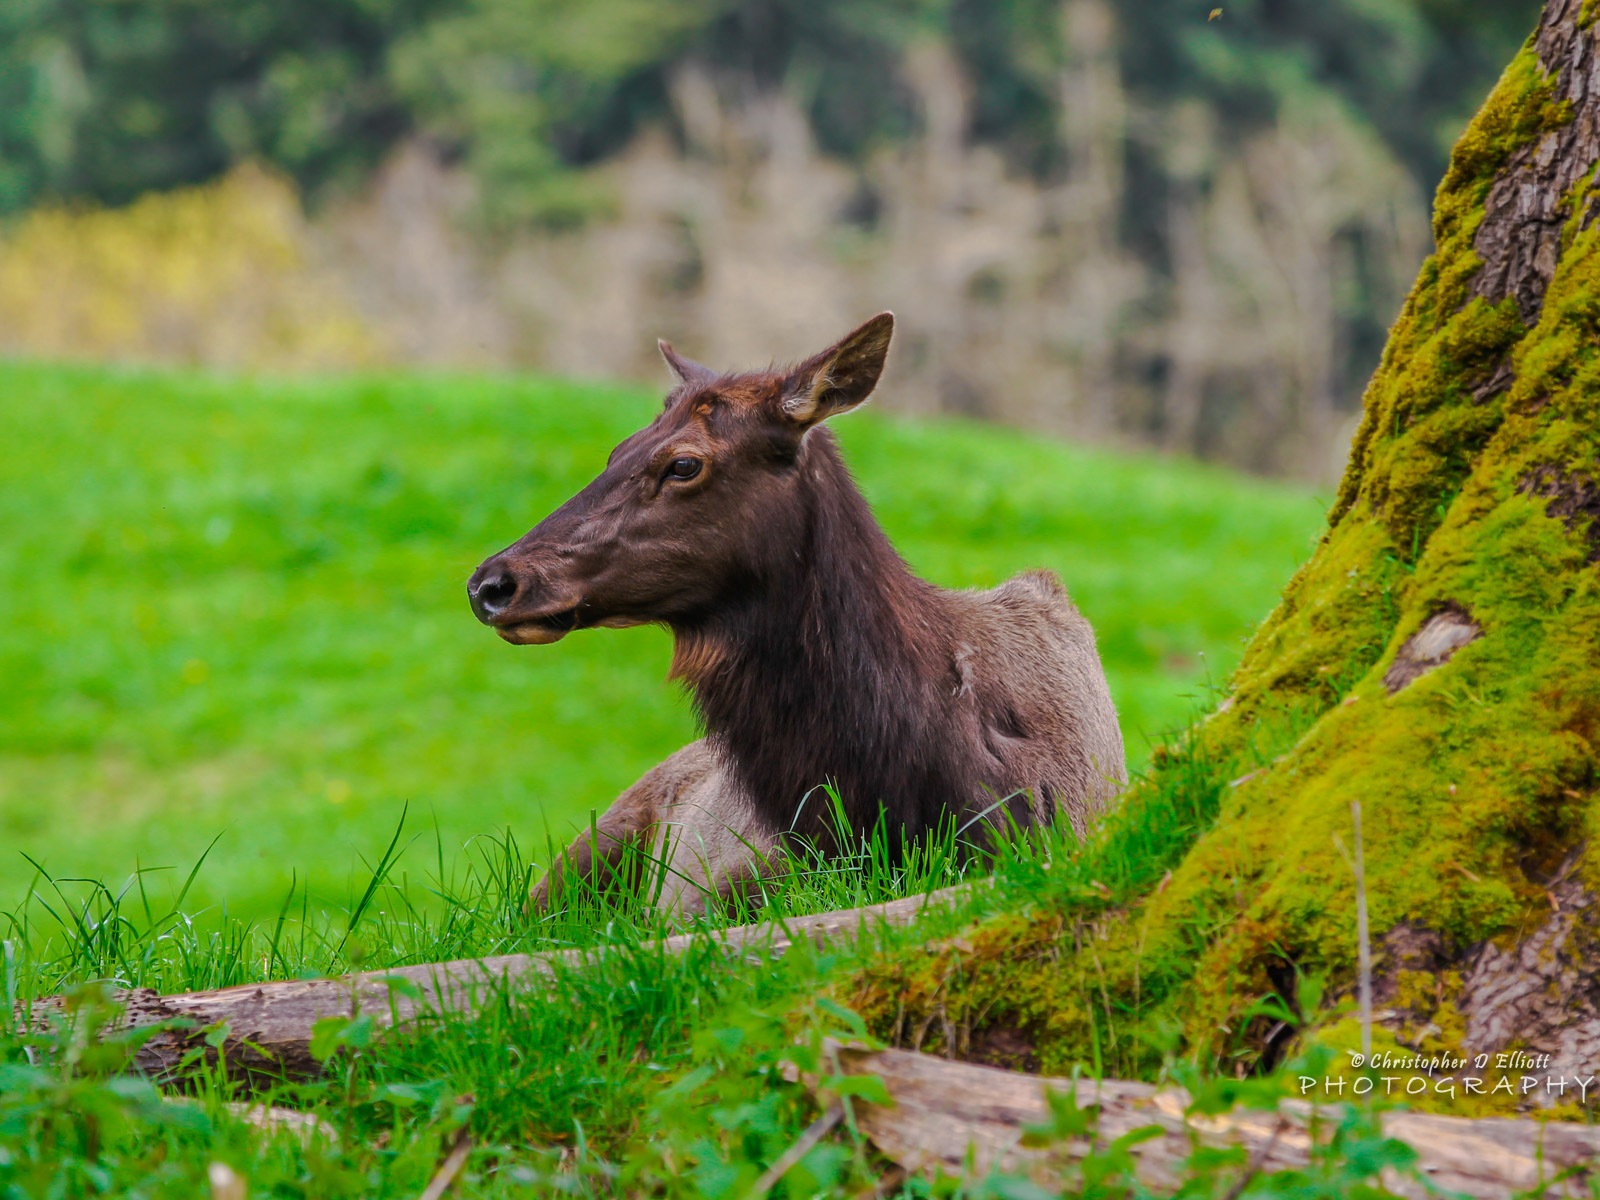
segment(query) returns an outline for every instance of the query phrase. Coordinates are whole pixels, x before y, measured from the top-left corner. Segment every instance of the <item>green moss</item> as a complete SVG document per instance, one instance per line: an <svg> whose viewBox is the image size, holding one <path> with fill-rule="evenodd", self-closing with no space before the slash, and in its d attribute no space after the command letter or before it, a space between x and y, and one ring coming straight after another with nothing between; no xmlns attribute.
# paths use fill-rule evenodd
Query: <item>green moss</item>
<svg viewBox="0 0 1600 1200"><path fill-rule="evenodd" d="M1332 704L1342 689L1326 687L1329 677L1356 677L1372 665L1394 628L1404 574L1434 533L1476 459L1503 420L1503 402L1474 403L1473 394L1526 334L1512 300L1494 306L1467 296L1471 280L1482 264L1471 244L1483 219L1483 197L1515 152L1570 118L1570 108L1553 100L1553 82L1542 73L1530 39L1459 142L1436 201L1436 252L1425 264L1387 343L1383 359L1364 397L1364 416L1320 552L1288 587L1283 602L1256 637L1234 682L1243 713L1269 693L1282 697L1286 686L1301 697Z"/></svg>
<svg viewBox="0 0 1600 1200"><path fill-rule="evenodd" d="M1242 738L1261 717L1261 709L1304 703L1321 712L1340 700L1354 678L1365 672L1381 654L1397 614L1395 594L1404 584L1406 571L1383 527L1369 523L1351 526L1326 539L1313 559L1291 580L1278 607L1253 640L1233 680L1233 705L1210 724L1208 735L1228 744Z"/></svg>
<svg viewBox="0 0 1600 1200"><path fill-rule="evenodd" d="M1517 153L1569 118L1528 44L1460 142L1437 200L1435 253L1422 270L1366 395L1364 420L1323 540L1247 649L1226 705L1193 732L1200 760L1212 764L1215 817L1160 882L1095 911L1072 895L860 980L857 1001L883 1032L958 1054L991 1027L1020 1033L1045 1071L1087 1063L1114 1074L1150 1074L1173 1044L1199 1059L1241 1069L1277 1052L1253 1006L1269 993L1287 998L1307 972L1329 977L1335 995L1349 991L1356 955L1354 880L1341 849L1353 841L1351 801L1361 803L1371 925L1379 935L1401 923L1437 934L1447 956L1544 918L1548 873L1600 825L1595 792L1600 743L1600 574L1592 562L1600 536L1575 487L1600 475L1600 222L1585 230L1575 214L1592 200L1587 181L1571 192L1558 266L1535 328L1525 327L1512 300L1493 305L1469 295L1480 261L1472 247L1489 187ZM1457 1049L1464 1029L1454 972L1402 971L1388 1039L1402 1046ZM1392 696L1382 679L1405 642L1447 604L1466 609L1483 635ZM1125 802L1136 811L1166 791L1199 785L1157 755L1151 775ZM1264 753L1291 713L1297 731L1285 754ZM1482 387L1505 364L1510 387Z"/></svg>
<svg viewBox="0 0 1600 1200"><path fill-rule="evenodd" d="M1531 37L1457 144L1450 167L1436 195L1434 223L1435 253L1427 260L1391 334L1380 365L1364 400L1364 415L1329 523L1334 529L1372 484L1382 488L1397 465L1411 478L1428 473L1402 453L1398 462L1373 461L1386 444L1411 431L1411 423L1473 385L1518 336L1515 308L1468 305L1469 287L1482 263L1473 246L1490 186L1515 153L1571 119L1570 105L1555 100L1553 82L1541 71ZM1419 513L1403 511L1388 522L1403 543L1415 536L1405 522ZM1440 441L1422 430L1422 448ZM1414 496L1417 488L1400 486L1400 494ZM1444 496L1449 488L1435 484L1435 495Z"/></svg>

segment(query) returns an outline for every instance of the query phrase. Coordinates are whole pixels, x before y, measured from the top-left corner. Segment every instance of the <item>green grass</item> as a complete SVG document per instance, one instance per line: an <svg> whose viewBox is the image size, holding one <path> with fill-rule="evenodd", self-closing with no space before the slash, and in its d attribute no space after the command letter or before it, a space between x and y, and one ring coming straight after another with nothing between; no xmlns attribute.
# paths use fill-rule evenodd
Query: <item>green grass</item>
<svg viewBox="0 0 1600 1200"><path fill-rule="evenodd" d="M253 1131L230 1105L240 1090L215 1066L165 1090L127 1074L131 1037L110 1031L102 991L82 986L72 998L77 1010L58 1030L27 1035L0 1026L0 1196L187 1197L205 1193L207 1172L221 1162L247 1182L253 1197L415 1197L460 1138L471 1147L453 1196L745 1196L818 1115L821 1106L784 1066L791 1063L844 1093L819 1050L823 1036L870 1041L871 1031L839 1001L863 967L910 957L985 918L1044 910L1093 912L1142 883L1201 832L1222 779L1221 765L1181 752L1085 847L1054 831L1000 847L991 878L905 928L876 930L856 945L801 942L783 958L728 954L708 939L670 955L648 943L661 924L636 904L580 897L577 913L530 928L516 913L526 864L505 844L448 885L448 904L413 907L417 889L384 884L381 866L362 890L374 903L342 915L294 913L252 926L232 917L208 934L178 913L151 916L137 894L66 885L85 901L74 920L55 896L45 897L63 922L51 922L40 903L4 922L6 1003L108 976L170 990L362 966L374 969L457 954L574 944L601 949L581 964L558 965L550 982L484 989L472 1011L442 1012L380 1037L366 1018L323 1024L324 1076L280 1083L252 1097L310 1114L322 1124L311 1136ZM1008 1197L1049 1195L1016 1178L993 1177L956 1189L896 1179L849 1121L796 1163L775 1196L860 1195ZM1351 1197L1378 1194L1363 1185L1376 1169L1407 1166L1411 1152L1383 1138L1370 1109L1329 1113L1339 1133L1307 1170L1258 1175L1249 1195ZM880 838L836 871L804 873L778 886L777 907L794 911L858 903L948 883L963 873L946 844L934 846L915 872L886 870ZM1293 1093L1295 1075L1327 1070L1325 1050L1270 1077L1242 1083L1168 1062L1203 1114L1275 1104ZM1063 1161L1066 1194L1133 1198L1126 1151L1113 1144ZM1187 1196L1236 1194L1245 1160L1199 1148L1185 1170ZM1093 1127L1092 1113L1056 1112L1056 1137ZM855 1095L871 1099L871 1080L854 1080Z"/></svg>
<svg viewBox="0 0 1600 1200"><path fill-rule="evenodd" d="M472 838L506 830L526 848L565 834L694 733L686 702L665 680L669 640L660 630L594 631L547 648L511 649L475 623L464 604L463 580L480 558L513 540L598 470L610 446L649 418L657 397L616 387L509 378L386 377L290 382L178 373L0 364L0 739L0 903L21 895L36 859L52 874L123 880L135 869L189 865L221 834L189 900L256 917L276 911L294 880L310 885L309 905L339 904L383 847L405 804L428 845L402 856L395 878L421 877L437 855L455 864ZM1208 677L1221 680L1320 528L1322 504L1303 492L1185 463L1092 451L976 424L889 422L869 412L837 423L851 463L896 544L921 574L948 586L988 586L1027 566L1055 568L1096 628L1135 764L1146 758L1150 735L1177 724ZM170 896L180 871L144 881Z"/></svg>
<svg viewBox="0 0 1600 1200"><path fill-rule="evenodd" d="M165 1092L126 1075L128 1040L112 1035L98 1048L88 1031L109 1017L92 988L76 994L81 1007L65 1032L22 1037L0 1026L0 1197L42 1195L189 1196L201 1193L208 1165L222 1161L250 1181L251 1195L414 1197L432 1176L443 1149L465 1132L476 1147L454 1195L609 1195L619 1174L631 1180L623 1194L726 1195L706 1175L729 1172L745 1190L817 1114L802 1088L784 1080L777 1063L796 1058L795 1036L853 1032L850 1018L820 994L824 980L870 949L817 950L806 943L784 960L732 959L708 941L679 956L649 946L661 922L635 904L587 898L560 921L530 928L517 914L521 896L502 884L525 873L512 848L503 847L450 882L451 903L410 909L411 890L380 883L364 919L318 913L250 926L231 918L207 934L175 914L149 915L138 897L67 885L87 902L77 919L54 924L39 903L0 928L15 956L5 964L7 1004L105 976L172 990L362 966L377 968L468 953L574 945L605 948L584 965L558 966L550 984L530 990L489 989L474 1012L448 1012L378 1040L360 1020L339 1027L325 1078L271 1087L263 1099L315 1115L331 1133L304 1139L249 1130L227 1104L240 1093L221 1071L201 1072ZM783 897L806 908L870 898L945 879L891 879L866 856L849 871L806 880ZM913 932L887 930L870 948L885 951L995 909L1000 893L984 887ZM875 1174L865 1155L834 1142L802 1169L822 1182L869 1181ZM1026 872L1030 855L1008 859Z"/></svg>
<svg viewBox="0 0 1600 1200"><path fill-rule="evenodd" d="M685 704L663 680L669 646L660 631L603 632L531 652L504 647L467 615L461 585L470 568L586 480L611 444L649 416L653 398L612 388L502 379L366 379L296 383L0 365L0 585L0 849L15 867L0 880L0 1001L67 992L73 1015L53 1030L0 1029L0 1196L224 1197L212 1173L225 1163L256 1197L416 1197L452 1146L470 1147L452 1196L746 1196L820 1112L785 1064L798 1064L840 1092L873 1084L832 1078L819 1039L885 1033L839 1004L982 919L1093 918L1149 889L1211 823L1228 780L1258 761L1211 761L1184 737L1087 845L1053 829L1000 845L992 862L956 854L952 834L893 864L879 835L843 862L806 862L767 883L766 916L859 905L989 875L911 928L877 931L858 945L799 946L781 959L727 954L708 940L670 956L650 944L673 926L636 900L569 891L570 910L531 924L519 910L548 845L692 733ZM1115 456L968 424L900 424L864 416L842 426L849 456L891 535L919 571L948 586L986 586L1030 565L1056 568L1096 627L1136 764L1147 758L1150 732L1185 726L1310 544L1321 506L1301 493L1184 464ZM325 1073L257 1096L317 1117L317 1133L260 1132L240 1119L238 1083L214 1066L166 1088L127 1073L134 1036L115 1031L101 980L174 992L558 946L596 951L543 985L490 992L472 1012L436 1013L383 1037L364 1018L321 1026ZM770 1195L1042 1196L1022 1178L900 1183L848 1120L792 1166ZM1383 1138L1370 1110L1349 1108L1309 1169L1257 1175L1249 1195L1367 1195L1374 1170L1407 1167L1410 1151ZM1166 1058L1205 1112L1274 1104L1328 1055L1264 1078L1220 1081ZM1127 1148L1113 1143L1064 1162L1064 1195L1134 1196ZM1201 1148L1181 1170L1187 1195L1239 1194L1244 1163ZM1093 1114L1058 1109L1053 1137L1090 1128Z"/></svg>

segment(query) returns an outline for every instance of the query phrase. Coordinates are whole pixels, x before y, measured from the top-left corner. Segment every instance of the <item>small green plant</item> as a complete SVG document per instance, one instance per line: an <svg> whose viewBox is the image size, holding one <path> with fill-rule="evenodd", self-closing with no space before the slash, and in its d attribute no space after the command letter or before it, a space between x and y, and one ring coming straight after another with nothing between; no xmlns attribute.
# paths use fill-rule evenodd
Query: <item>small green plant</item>
<svg viewBox="0 0 1600 1200"><path fill-rule="evenodd" d="M159 1027L120 1032L115 1025L117 1010L103 984L82 984L64 995L54 1026L0 1038L0 1196L73 1196L105 1194L159 1168L167 1139L204 1138L211 1130L206 1114L195 1106L169 1102L154 1084L128 1070L139 1045L161 1031Z"/></svg>

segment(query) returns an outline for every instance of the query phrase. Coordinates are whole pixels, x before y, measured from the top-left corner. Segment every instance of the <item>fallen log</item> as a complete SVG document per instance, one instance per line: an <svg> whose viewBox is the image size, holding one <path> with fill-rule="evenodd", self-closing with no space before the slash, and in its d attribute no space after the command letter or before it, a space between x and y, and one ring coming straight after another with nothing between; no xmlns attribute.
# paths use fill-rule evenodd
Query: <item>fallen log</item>
<svg viewBox="0 0 1600 1200"><path fill-rule="evenodd" d="M1095 1138L1102 1145L1138 1128L1156 1126L1160 1134L1131 1148L1140 1180L1150 1188L1175 1188L1194 1145L1238 1146L1246 1152L1246 1171L1260 1173L1307 1166L1315 1135L1326 1140L1337 1120L1324 1105L1319 1129L1310 1103L1284 1100L1276 1112L1242 1110L1215 1117L1186 1116L1189 1098L1182 1090L1126 1081L1044 1078L894 1049L874 1052L836 1045L830 1048L842 1073L879 1076L895 1102L892 1107L855 1102L858 1129L891 1161L911 1172L982 1176L992 1170L1029 1176L1043 1185L1060 1184L1060 1154L1081 1157L1089 1147L1084 1141L1047 1151L1022 1146L1023 1127L1049 1118L1046 1090L1071 1094L1079 1106L1099 1106ZM1383 1181L1396 1195L1420 1197L1444 1192L1486 1198L1512 1195L1589 1196L1600 1175L1600 1128L1572 1123L1493 1118L1473 1119L1394 1111L1382 1114L1383 1131L1416 1149L1425 1185L1387 1173Z"/></svg>
<svg viewBox="0 0 1600 1200"><path fill-rule="evenodd" d="M198 1061L191 1052L200 1048L211 1062L219 1052L230 1071L244 1081L312 1076L321 1069L310 1048L314 1023L324 1018L368 1014L380 1030L429 1012L470 1010L480 997L508 984L551 979L560 968L578 965L607 951L603 948L506 955L410 966L333 978L243 985L217 990L163 996L152 989L118 990L111 999L123 1010L116 1027L123 1030L175 1023L153 1035L136 1050L134 1067L158 1081L172 1081ZM730 953L782 953L800 940L825 941L851 940L872 926L900 926L970 890L963 886L871 906L664 938L644 945L644 950L677 955L708 938ZM68 1014L64 997L49 997L16 1014L20 1027L41 1030ZM202 1036L207 1031L226 1031L212 1047Z"/></svg>

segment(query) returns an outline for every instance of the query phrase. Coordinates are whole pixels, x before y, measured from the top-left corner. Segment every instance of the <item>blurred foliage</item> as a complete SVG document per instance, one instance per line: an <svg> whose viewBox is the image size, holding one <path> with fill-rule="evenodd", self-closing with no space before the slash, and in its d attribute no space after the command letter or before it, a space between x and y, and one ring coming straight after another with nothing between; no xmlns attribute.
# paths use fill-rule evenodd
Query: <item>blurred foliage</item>
<svg viewBox="0 0 1600 1200"><path fill-rule="evenodd" d="M681 52L686 38L703 27L716 8L714 0L614 0L577 5L561 0L489 0L432 23L394 47L392 76L425 127L464 153L481 181L490 216L537 216L557 225L586 216L599 202L560 168L588 161L617 146L639 115L660 110L664 94L649 69Z"/></svg>
<svg viewBox="0 0 1600 1200"><path fill-rule="evenodd" d="M308 191L361 175L400 135L421 131L466 158L484 185L489 215L565 223L604 203L571 171L616 149L643 121L667 115L670 72L687 58L705 65L722 86L750 91L782 84L801 97L823 148L850 158L915 130L915 111L896 63L917 38L945 38L967 65L974 90L974 136L1004 145L1019 164L1045 174L1058 167L1058 69L1070 57L1060 0L395 0L10 0L0 8L0 214L52 197L87 196L116 203L148 190L201 181L248 157L259 157L292 174ZM1203 100L1242 133L1273 116L1286 99L1330 91L1366 117L1426 186L1439 176L1450 140L1533 22L1539 0L1234 0L1211 22L1211 0L1124 0L1116 5L1122 74L1133 98Z"/></svg>
<svg viewBox="0 0 1600 1200"><path fill-rule="evenodd" d="M1138 0L1141 18L1126 27L1147 35L1124 38L1124 69L1130 87L1137 92L1201 96L1219 106L1225 119L1244 126L1273 116L1282 101L1314 84L1330 87L1374 125L1424 181L1431 185L1442 173L1452 143L1504 65L1534 26L1540 0L1235 0L1222 11L1226 37L1194 18L1209 7L1184 0Z"/></svg>
<svg viewBox="0 0 1600 1200"><path fill-rule="evenodd" d="M363 365L381 357L378 341L329 276L314 264L304 220L292 182L247 163L214 183L145 197L122 209L81 211L46 205L25 216L0 242L0 349L22 349L52 357L82 356L211 364L319 367Z"/></svg>
<svg viewBox="0 0 1600 1200"><path fill-rule="evenodd" d="M86 196L121 204L145 191L207 180L237 162L258 156L293 174L302 185L313 186L360 172L410 125L410 115L388 82L386 59L391 43L446 6L438 0L8 0L0 6L0 212L22 208L41 198Z"/></svg>

